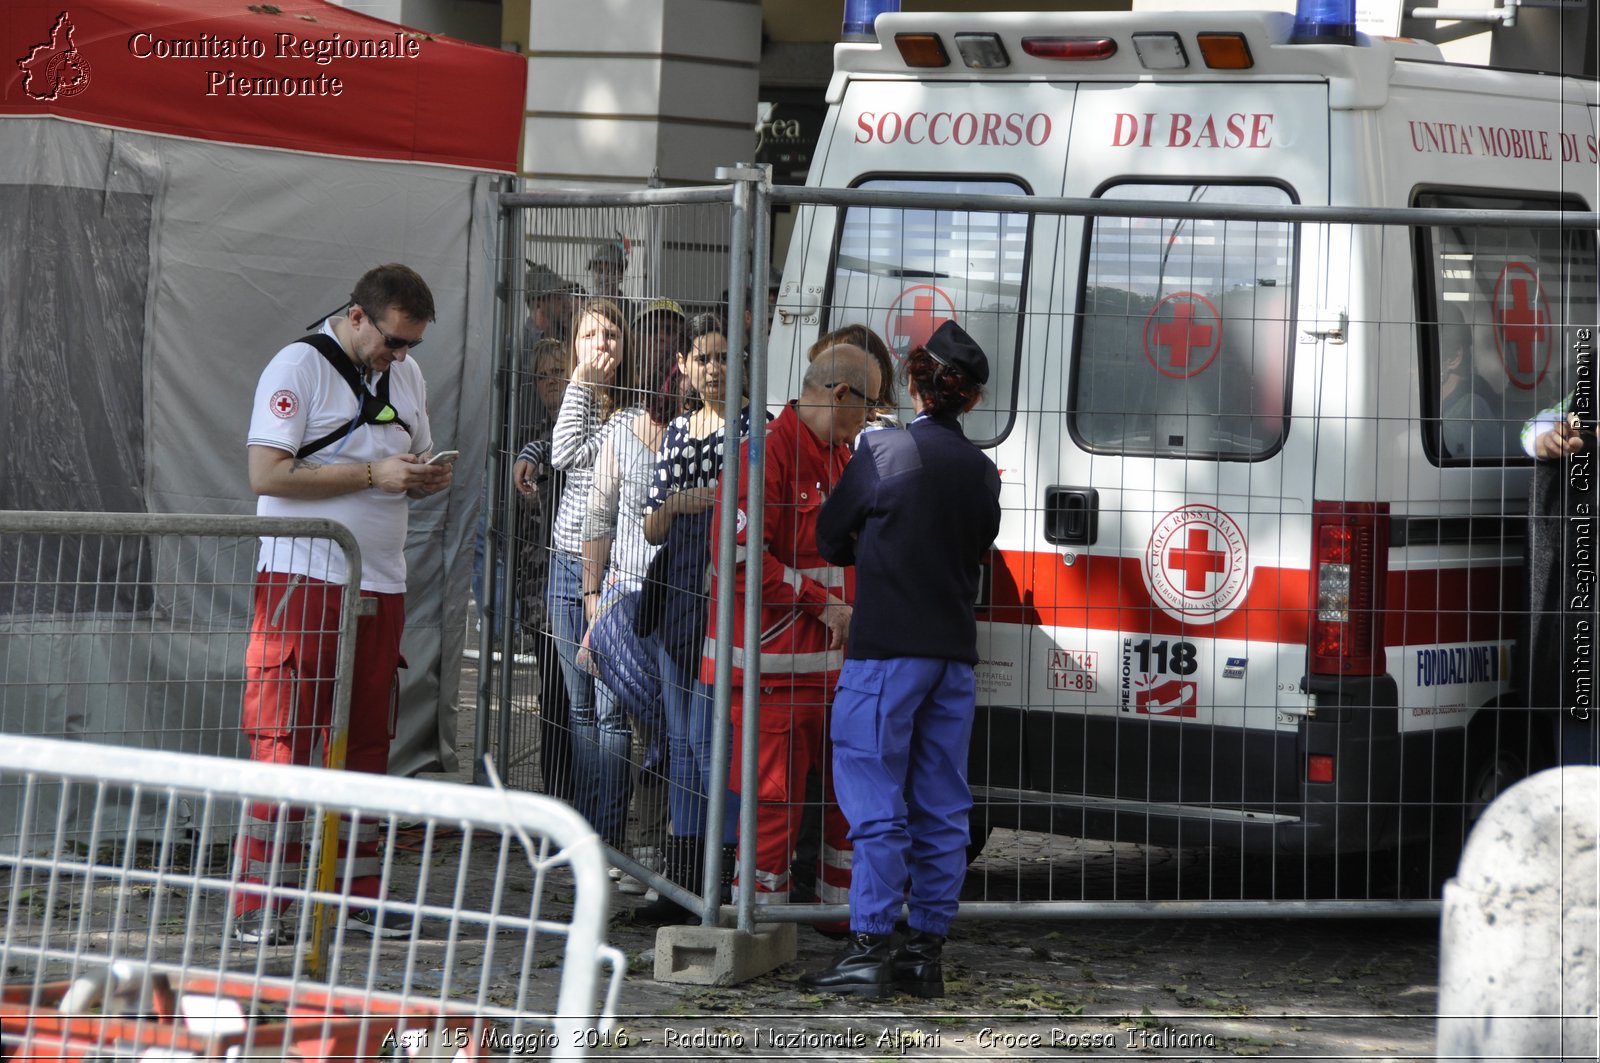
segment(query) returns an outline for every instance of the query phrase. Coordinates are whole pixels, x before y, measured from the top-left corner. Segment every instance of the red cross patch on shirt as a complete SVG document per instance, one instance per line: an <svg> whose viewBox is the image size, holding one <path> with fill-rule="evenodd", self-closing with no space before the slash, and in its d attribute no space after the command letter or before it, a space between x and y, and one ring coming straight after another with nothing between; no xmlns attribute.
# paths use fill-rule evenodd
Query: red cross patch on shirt
<svg viewBox="0 0 1600 1063"><path fill-rule="evenodd" d="M269 402L269 407L273 414L281 419L288 419L293 417L298 410L299 402L297 395L289 390L279 390L273 394Z"/></svg>

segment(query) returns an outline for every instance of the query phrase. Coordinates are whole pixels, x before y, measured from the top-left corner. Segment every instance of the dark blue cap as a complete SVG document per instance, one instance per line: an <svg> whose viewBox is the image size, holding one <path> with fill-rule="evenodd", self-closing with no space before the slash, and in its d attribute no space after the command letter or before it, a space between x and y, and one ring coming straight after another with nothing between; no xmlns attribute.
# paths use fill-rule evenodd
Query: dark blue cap
<svg viewBox="0 0 1600 1063"><path fill-rule="evenodd" d="M989 372L987 359L982 349L955 321L946 319L924 345L931 356L941 364L958 370L980 386L987 383Z"/></svg>

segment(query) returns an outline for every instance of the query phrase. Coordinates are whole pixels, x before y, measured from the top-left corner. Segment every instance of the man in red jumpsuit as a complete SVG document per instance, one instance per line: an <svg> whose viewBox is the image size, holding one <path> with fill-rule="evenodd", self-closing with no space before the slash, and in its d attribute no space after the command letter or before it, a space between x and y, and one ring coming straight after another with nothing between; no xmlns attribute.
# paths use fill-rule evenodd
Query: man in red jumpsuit
<svg viewBox="0 0 1600 1063"><path fill-rule="evenodd" d="M358 619L345 765L349 770L386 774L404 618L405 557L409 501L444 490L452 482L449 464L427 465L433 448L422 371L407 355L420 344L435 310L430 290L418 273L394 262L370 270L358 280L345 311L327 319L320 330L286 346L268 363L258 382L247 441L250 485L258 497L258 516L333 518L354 532L362 561L360 593L372 610ZM341 602L347 573L343 552L327 539L263 537L258 563L241 723L256 762L309 764L331 721ZM237 845L240 882L261 887L236 893L232 934L240 941L268 945L285 943L290 937L277 918L282 899L268 903L269 886L300 886L305 830L302 811L263 803L249 806ZM344 917L347 928L386 938L411 932L410 916L378 906L381 869L377 823L340 821L338 866L353 902Z"/></svg>
<svg viewBox="0 0 1600 1063"><path fill-rule="evenodd" d="M853 598L853 570L828 564L816 551L816 515L852 455L851 445L877 403L882 381L875 359L861 348L841 344L819 354L808 366L801 392L768 427L764 440L765 464L762 542L754 559L747 538L748 482L741 479L737 543L733 663L733 757L730 787L740 788L743 729L747 722L742 695L743 672L753 664L743 641L744 593L750 559L759 564L762 642L759 648L760 704L748 707L752 719L759 716L755 858L757 904L787 903L791 862L802 813L807 772L817 770L824 778L823 845L818 894L823 903L846 903L850 884L848 828L833 799L824 718L842 663ZM701 679L712 682L718 650L715 580ZM751 441L741 447L741 468L748 468ZM713 533L713 572L721 545ZM725 500L719 493L716 529Z"/></svg>

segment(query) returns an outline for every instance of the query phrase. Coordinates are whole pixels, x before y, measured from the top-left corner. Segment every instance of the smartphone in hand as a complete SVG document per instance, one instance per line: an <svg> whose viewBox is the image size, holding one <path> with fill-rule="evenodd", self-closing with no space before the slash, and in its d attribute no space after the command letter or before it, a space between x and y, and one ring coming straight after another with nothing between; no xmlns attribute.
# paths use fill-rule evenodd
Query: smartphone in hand
<svg viewBox="0 0 1600 1063"><path fill-rule="evenodd" d="M449 465L454 463L459 456L459 450L445 450L434 454L425 464L430 465Z"/></svg>

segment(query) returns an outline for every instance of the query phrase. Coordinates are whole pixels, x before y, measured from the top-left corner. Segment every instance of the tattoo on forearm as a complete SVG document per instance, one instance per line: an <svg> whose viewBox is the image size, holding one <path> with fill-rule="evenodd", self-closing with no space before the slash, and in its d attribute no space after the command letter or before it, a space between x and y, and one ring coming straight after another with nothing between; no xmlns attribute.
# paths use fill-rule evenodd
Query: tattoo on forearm
<svg viewBox="0 0 1600 1063"><path fill-rule="evenodd" d="M313 464L303 459L297 458L292 460L291 473L311 468Z"/></svg>

